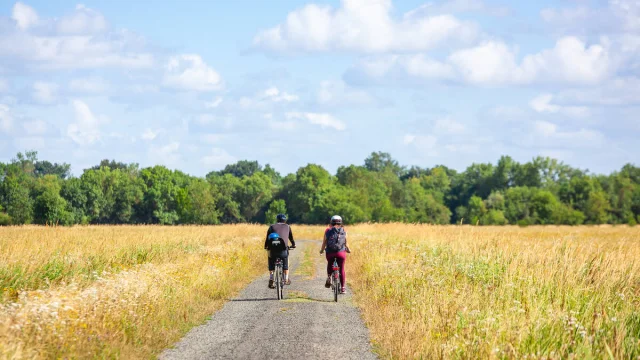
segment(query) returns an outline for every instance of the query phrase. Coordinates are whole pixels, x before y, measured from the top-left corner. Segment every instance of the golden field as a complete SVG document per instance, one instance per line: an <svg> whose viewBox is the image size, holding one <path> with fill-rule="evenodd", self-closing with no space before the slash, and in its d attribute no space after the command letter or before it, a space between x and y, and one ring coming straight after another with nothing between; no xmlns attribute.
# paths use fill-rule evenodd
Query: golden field
<svg viewBox="0 0 640 360"><path fill-rule="evenodd" d="M347 283L352 288L378 353L384 358L597 358L638 359L640 350L640 228L619 227L488 227L389 224L348 226L351 254L347 262ZM254 225L170 227L152 226L101 226L50 228L32 226L0 228L0 358L150 358L175 342L191 328L202 322L247 283L267 270L262 247L266 226ZM320 239L324 227L292 227L297 239ZM314 266L305 259L317 256L316 247L308 247L298 272L306 277L312 275Z"/></svg>
<svg viewBox="0 0 640 360"><path fill-rule="evenodd" d="M266 269L265 253L262 249L266 227L254 225L231 225L218 227L102 226L51 228L31 226L0 228L0 358L56 358L61 357L148 358L174 343L192 327L201 323L230 297ZM303 228L298 230L301 235L305 235Z"/></svg>
<svg viewBox="0 0 640 360"><path fill-rule="evenodd" d="M373 340L382 356L388 358L489 358L598 359L603 358L640 359L640 228L619 227L492 227L399 225L362 225L351 228L349 240L353 253L347 263L348 283L352 286Z"/></svg>

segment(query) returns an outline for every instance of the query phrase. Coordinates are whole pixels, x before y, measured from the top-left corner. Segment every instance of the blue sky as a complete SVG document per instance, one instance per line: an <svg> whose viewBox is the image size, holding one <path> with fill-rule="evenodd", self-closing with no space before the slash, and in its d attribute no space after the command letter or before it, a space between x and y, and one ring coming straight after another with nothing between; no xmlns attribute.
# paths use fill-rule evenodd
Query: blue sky
<svg viewBox="0 0 640 360"><path fill-rule="evenodd" d="M40 0L0 4L0 161L9 161L18 151L37 150L41 159L71 163L75 175L105 158L148 165L162 164L199 176L241 159L257 160L287 174L308 163L321 164L333 173L339 165L360 164L371 151L388 151L403 164L428 167L441 163L460 170L474 162L495 162L503 154L525 162L536 156L550 156L592 172L608 173L629 162L638 163L637 139L640 132L640 5L636 0L503 2L486 0L410 1L373 0L309 1L168 1L156 2Z"/></svg>

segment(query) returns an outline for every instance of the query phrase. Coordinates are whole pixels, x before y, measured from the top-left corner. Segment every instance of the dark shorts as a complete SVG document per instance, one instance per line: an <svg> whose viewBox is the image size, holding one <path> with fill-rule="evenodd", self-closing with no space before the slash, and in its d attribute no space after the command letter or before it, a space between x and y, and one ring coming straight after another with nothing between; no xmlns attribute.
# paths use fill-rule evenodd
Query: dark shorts
<svg viewBox="0 0 640 360"><path fill-rule="evenodd" d="M288 252L286 251L281 253L270 254L269 258L268 259L268 267L269 271L271 271L275 270L275 263L277 258L279 258L283 259L283 270L288 270L289 268L288 256Z"/></svg>

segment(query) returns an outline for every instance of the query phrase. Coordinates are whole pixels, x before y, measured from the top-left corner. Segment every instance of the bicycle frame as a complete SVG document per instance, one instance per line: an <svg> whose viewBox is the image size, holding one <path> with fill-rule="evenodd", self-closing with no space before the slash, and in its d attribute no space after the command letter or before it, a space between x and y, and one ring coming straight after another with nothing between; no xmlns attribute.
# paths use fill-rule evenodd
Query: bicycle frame
<svg viewBox="0 0 640 360"><path fill-rule="evenodd" d="M332 267L333 271L332 276L332 286L334 294L334 301L337 302L341 287L340 278L340 271L337 261L337 259L334 259L334 262Z"/></svg>

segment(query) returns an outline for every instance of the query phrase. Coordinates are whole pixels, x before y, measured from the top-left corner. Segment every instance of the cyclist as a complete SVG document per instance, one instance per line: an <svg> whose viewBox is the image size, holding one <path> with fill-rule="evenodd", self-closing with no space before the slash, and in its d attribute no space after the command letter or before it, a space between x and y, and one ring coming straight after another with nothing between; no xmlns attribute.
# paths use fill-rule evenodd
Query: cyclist
<svg viewBox="0 0 640 360"><path fill-rule="evenodd" d="M290 226L286 223L287 217L283 214L278 214L276 218L277 223L270 226L268 230L264 248L269 250L268 266L269 272L270 270L269 288L275 288L274 283L274 278L275 262L277 258L283 258L283 267L286 285L290 285L288 265L288 249L291 248L291 249L295 248L295 243ZM278 239L280 239L282 245L278 244ZM270 235L277 234L277 237ZM291 244L289 247L289 241Z"/></svg>
<svg viewBox="0 0 640 360"><path fill-rule="evenodd" d="M338 265L340 268L340 279L342 286L340 292L344 294L345 292L345 268L346 254L351 252L347 245L347 234L344 228L342 218L338 215L336 215L331 218L330 225L325 231L323 242L320 252L320 254L326 251L327 267L327 271L328 277L324 287L329 288L331 285L331 275L333 270L332 267L334 260L337 260Z"/></svg>

